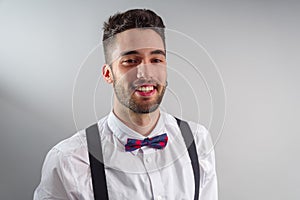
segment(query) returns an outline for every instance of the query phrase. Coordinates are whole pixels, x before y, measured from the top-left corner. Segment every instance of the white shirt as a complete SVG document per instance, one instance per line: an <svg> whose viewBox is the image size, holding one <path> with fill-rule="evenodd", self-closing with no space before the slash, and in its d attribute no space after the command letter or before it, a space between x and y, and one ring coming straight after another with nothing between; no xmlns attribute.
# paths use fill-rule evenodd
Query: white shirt
<svg viewBox="0 0 300 200"><path fill-rule="evenodd" d="M168 138L168 143L164 149L155 149L145 146L132 152L125 152L125 145L128 138L140 139L142 140L146 138L128 127L123 123L112 113L98 121L98 126L102 144L108 193L110 200L125 200L129 199L150 200L168 199L169 200L193 200L195 189L194 176L190 159L182 135L175 119L172 115L162 112L154 129L148 137L153 137L167 132ZM41 181L34 193L34 200L94 200L89 162L85 130L81 130L71 137L54 146L48 153L43 164ZM200 189L199 200L218 200L217 184L217 180L215 168L215 159L210 136L204 126L192 122L188 122L193 133L198 155L200 167Z"/></svg>

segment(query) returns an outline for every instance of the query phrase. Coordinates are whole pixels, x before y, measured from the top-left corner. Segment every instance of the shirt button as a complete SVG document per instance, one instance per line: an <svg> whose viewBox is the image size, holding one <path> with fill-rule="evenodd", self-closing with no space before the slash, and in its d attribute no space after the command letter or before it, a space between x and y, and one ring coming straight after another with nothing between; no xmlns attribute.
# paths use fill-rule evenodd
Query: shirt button
<svg viewBox="0 0 300 200"><path fill-rule="evenodd" d="M147 157L149 158L146 158L146 162L149 163L152 161L151 157Z"/></svg>
<svg viewBox="0 0 300 200"><path fill-rule="evenodd" d="M163 200L164 198L163 197L159 195L157 198L157 200Z"/></svg>

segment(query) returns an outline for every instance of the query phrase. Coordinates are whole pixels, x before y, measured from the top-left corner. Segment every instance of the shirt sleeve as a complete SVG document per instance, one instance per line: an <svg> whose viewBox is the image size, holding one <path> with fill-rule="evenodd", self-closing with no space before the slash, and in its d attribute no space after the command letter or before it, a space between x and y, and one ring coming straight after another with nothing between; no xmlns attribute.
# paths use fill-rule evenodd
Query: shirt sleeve
<svg viewBox="0 0 300 200"><path fill-rule="evenodd" d="M65 155L57 149L53 148L48 153L45 159L42 169L41 181L40 183L34 192L33 200L69 200L74 199L75 182L70 170L68 168L69 164L68 163L68 156Z"/></svg>
<svg viewBox="0 0 300 200"><path fill-rule="evenodd" d="M200 125L192 125L195 135L194 136L195 139L198 156L200 168L200 182L199 199L204 200L218 200L218 187L216 170L215 163L215 157L214 146L210 135L208 131L204 126Z"/></svg>
<svg viewBox="0 0 300 200"><path fill-rule="evenodd" d="M200 171L202 171L201 175L202 174L203 176L200 185L200 195L199 195L201 200L218 200L218 194L217 177L215 167L215 160L214 151L212 150L206 158L200 158Z"/></svg>

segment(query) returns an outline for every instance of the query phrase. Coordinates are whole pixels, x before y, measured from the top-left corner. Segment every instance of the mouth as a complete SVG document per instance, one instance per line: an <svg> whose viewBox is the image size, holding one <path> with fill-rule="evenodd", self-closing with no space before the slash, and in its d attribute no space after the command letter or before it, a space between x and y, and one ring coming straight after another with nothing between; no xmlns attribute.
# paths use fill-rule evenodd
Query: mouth
<svg viewBox="0 0 300 200"><path fill-rule="evenodd" d="M137 87L136 91L135 89L136 93L140 96L147 97L154 95L157 90L156 86L152 85L142 85L138 87Z"/></svg>

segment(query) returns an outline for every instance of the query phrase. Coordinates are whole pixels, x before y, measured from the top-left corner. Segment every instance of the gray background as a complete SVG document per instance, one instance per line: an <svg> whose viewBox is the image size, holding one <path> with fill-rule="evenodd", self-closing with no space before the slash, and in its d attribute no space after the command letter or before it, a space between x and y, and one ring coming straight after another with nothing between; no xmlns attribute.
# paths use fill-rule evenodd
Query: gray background
<svg viewBox="0 0 300 200"><path fill-rule="evenodd" d="M220 200L296 200L300 199L300 176L299 139L300 96L299 92L300 78L299 33L300 1L228 1L157 1L126 0L118 1L15 1L0 1L0 141L0 200L32 199L33 190L39 182L40 172L44 157L51 147L61 140L70 136L80 129L85 127L110 111L111 88L100 83L96 90L96 117L93 108L93 94L103 59L100 50L90 51L100 42L102 22L112 13L138 7L152 8L163 17L168 28L187 34L203 45L217 65L225 86L226 102L223 94L221 80L211 68L204 68L209 62L198 63L199 68L211 89L210 93L205 89L203 79L188 76L191 72L185 76L197 92L199 98L196 102L180 96L191 96L189 92L176 76L184 74L188 67L176 66L176 56L169 64L182 71L178 74L170 72L170 89L164 101L163 109L191 120L198 120L209 128L216 143L215 145ZM182 53L189 60L194 60L193 55L206 55L200 50L191 49ZM74 91L74 116L72 112L72 94L74 82L80 66L83 66ZM169 46L185 46L180 40L173 40ZM225 109L226 115L224 129L220 136ZM195 111L194 103L200 108L200 113ZM176 103L175 98L175 93L179 99ZM211 93L214 100L208 99ZM179 101L182 106L177 106ZM179 93L184 90L184 94Z"/></svg>

